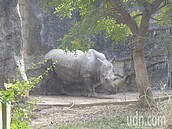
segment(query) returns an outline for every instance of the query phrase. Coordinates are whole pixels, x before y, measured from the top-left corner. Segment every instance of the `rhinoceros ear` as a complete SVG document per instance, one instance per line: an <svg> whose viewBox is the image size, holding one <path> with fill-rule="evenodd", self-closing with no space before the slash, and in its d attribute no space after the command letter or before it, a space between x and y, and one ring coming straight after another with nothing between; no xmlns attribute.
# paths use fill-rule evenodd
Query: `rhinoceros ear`
<svg viewBox="0 0 172 129"><path fill-rule="evenodd" d="M113 63L113 62L116 58L116 56L115 56L108 62L112 63Z"/></svg>

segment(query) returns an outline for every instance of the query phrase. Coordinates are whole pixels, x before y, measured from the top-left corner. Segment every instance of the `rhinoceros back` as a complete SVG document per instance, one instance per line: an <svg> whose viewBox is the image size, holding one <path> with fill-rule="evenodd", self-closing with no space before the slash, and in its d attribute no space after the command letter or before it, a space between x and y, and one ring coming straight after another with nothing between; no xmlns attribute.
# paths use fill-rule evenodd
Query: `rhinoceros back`
<svg viewBox="0 0 172 129"><path fill-rule="evenodd" d="M80 80L80 71L82 63L83 58L85 53L82 53L84 52L78 50L75 52L66 51L59 49L54 49L50 51L45 57L45 59L51 59L53 63L56 67L54 69L56 73L62 80L66 81L75 82L79 82L83 80Z"/></svg>

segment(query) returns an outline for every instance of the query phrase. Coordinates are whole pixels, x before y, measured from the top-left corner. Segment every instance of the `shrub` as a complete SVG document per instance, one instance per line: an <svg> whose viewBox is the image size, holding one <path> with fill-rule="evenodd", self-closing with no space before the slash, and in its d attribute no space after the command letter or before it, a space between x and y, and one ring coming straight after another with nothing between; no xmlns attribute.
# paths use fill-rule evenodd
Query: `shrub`
<svg viewBox="0 0 172 129"><path fill-rule="evenodd" d="M37 77L33 77L29 79L28 80L28 81L23 80L19 79L14 80L8 83L5 83L4 85L6 89L7 90L0 90L0 94L1 100L0 100L2 104L10 103L12 104L12 108L11 125L11 129L28 129L29 127L29 123L31 122L31 118L33 107L34 109L34 104L33 102L29 102L27 98L28 98L29 92L42 78L42 75L41 75Z"/></svg>

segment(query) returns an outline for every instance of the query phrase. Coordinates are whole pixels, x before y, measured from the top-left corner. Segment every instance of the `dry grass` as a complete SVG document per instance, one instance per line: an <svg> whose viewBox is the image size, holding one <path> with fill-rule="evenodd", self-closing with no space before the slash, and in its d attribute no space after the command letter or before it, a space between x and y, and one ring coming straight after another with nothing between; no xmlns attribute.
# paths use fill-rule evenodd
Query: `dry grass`
<svg viewBox="0 0 172 129"><path fill-rule="evenodd" d="M164 115L166 119L166 129L172 129L172 100L166 100L162 102L160 106L161 108L161 110Z"/></svg>

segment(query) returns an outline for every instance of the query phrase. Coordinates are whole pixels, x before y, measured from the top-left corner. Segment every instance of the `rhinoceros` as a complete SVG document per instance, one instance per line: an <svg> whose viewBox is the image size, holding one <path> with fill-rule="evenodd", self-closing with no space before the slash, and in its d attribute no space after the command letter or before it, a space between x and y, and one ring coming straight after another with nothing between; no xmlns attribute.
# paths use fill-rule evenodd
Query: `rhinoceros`
<svg viewBox="0 0 172 129"><path fill-rule="evenodd" d="M83 52L79 50L74 51L76 52L65 51L61 49L53 49L44 56L45 63L43 68L47 68L53 66L52 68L53 76L54 76L62 81L60 82L67 82L74 83L79 82L85 84L84 91L87 95L88 96L96 96L95 89L97 85L102 84L105 89L110 92L114 88L118 88L125 80L125 78L120 78L116 76L114 76L113 69L112 60L113 62L114 58L109 61L106 59L105 55L93 49L89 49L87 52ZM63 87L63 85L60 86L60 91L62 94L66 94L66 92ZM48 80L49 76L47 75L46 74L44 81ZM46 94L46 89L44 85L44 91Z"/></svg>

